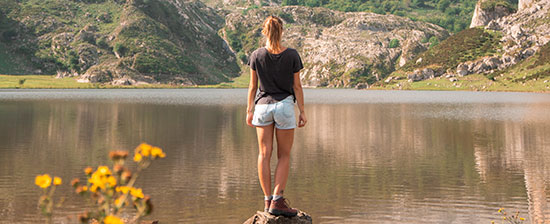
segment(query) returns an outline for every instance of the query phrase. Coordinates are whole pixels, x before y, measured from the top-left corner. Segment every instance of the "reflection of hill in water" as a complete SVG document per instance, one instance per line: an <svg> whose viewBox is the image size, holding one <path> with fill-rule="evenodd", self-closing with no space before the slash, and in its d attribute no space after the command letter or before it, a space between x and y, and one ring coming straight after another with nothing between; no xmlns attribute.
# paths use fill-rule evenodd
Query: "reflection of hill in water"
<svg viewBox="0 0 550 224"><path fill-rule="evenodd" d="M323 104L307 105L309 123L306 129L297 129L292 161L292 171L287 192L295 207L302 208L322 223L401 222L418 223L452 221L462 223L490 222L499 216L495 211L502 207L529 213L533 222L542 223L550 219L547 201L550 156L546 150L550 145L550 121L540 118L540 114L550 108L547 104L508 105L474 104L437 104L376 103L372 104ZM38 190L32 183L34 175L46 172L60 175L68 183L72 177L81 175L85 166L106 163L108 149L133 149L141 140L163 147L169 156L145 172L144 192L152 194L157 209L152 219L162 217L167 223L204 221L213 222L227 221L234 222L242 221L261 206L261 193L255 172L257 151L255 131L244 124L245 109L244 105L156 105L125 103L43 101L3 102L0 111L0 191L5 197L0 198L0 222L36 221L36 201ZM74 214L81 199L67 193L67 209L57 214ZM464 112L467 107L472 114L455 118L448 116L450 110ZM495 111L499 116L487 116L481 111ZM431 116L434 111L441 114Z"/></svg>

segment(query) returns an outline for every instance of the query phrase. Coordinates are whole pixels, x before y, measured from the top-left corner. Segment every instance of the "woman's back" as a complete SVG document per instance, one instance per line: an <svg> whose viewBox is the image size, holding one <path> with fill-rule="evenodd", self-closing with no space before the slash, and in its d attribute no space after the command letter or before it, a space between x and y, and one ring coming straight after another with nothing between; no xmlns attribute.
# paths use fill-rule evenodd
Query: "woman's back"
<svg viewBox="0 0 550 224"><path fill-rule="evenodd" d="M256 98L256 104L268 104L280 101L284 99L290 95L294 95L293 89L294 73L298 72L304 67L297 51L292 48L287 48L278 54L271 54L265 47L261 47L252 53L248 63L252 69L256 71L259 81L259 88L260 92Z"/></svg>

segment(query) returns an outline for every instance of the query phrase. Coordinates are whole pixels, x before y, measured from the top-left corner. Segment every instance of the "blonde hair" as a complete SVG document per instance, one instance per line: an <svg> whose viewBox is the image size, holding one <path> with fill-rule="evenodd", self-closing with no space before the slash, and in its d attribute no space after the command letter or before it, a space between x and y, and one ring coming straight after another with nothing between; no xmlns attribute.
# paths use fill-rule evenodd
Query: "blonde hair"
<svg viewBox="0 0 550 224"><path fill-rule="evenodd" d="M268 50L277 52L281 50L281 40L283 29L283 23L281 19L279 17L275 16L269 16L264 22L263 27L262 34L266 36L267 40L266 39L266 43Z"/></svg>

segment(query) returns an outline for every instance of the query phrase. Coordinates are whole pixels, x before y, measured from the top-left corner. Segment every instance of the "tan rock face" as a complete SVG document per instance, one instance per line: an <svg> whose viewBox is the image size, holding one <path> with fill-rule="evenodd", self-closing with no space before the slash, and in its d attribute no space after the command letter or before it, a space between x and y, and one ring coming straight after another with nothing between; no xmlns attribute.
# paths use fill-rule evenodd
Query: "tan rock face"
<svg viewBox="0 0 550 224"><path fill-rule="evenodd" d="M518 3L518 11L521 11L532 6L533 3L537 1L538 0L519 0Z"/></svg>
<svg viewBox="0 0 550 224"><path fill-rule="evenodd" d="M487 25L491 21L508 15L512 13L514 13L507 8L502 6L496 6L489 8L483 9L482 4L487 1L492 1L490 0L481 0L477 2L472 19L471 23L470 28Z"/></svg>
<svg viewBox="0 0 550 224"><path fill-rule="evenodd" d="M225 30L230 31L241 28L247 32L254 29L258 30L258 36L254 37L261 45L242 49L247 55L263 44L259 32L261 24L268 15L281 15L286 24L283 39L283 45L295 48L300 52L305 67L301 74L302 81L306 86L353 87L367 83L372 83L384 77L406 62L427 49L427 44L422 41L434 36L440 39L445 39L449 35L444 29L435 25L422 22L416 22L409 19L392 15L383 15L361 12L342 12L319 8L311 8L295 6L285 7L265 7L261 9L250 10L244 15L240 13L232 13L227 16ZM394 39L400 43L396 47L389 44Z"/></svg>

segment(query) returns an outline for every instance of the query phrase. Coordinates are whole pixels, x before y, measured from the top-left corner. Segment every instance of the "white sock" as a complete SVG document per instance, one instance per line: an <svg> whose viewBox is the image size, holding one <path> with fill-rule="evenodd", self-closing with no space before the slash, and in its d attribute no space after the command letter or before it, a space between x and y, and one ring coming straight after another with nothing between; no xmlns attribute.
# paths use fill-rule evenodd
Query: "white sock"
<svg viewBox="0 0 550 224"><path fill-rule="evenodd" d="M273 196L269 195L271 196L264 196L264 200L272 200Z"/></svg>
<svg viewBox="0 0 550 224"><path fill-rule="evenodd" d="M272 197L272 201L273 199L275 201L280 199L284 197L281 195L273 195Z"/></svg>

